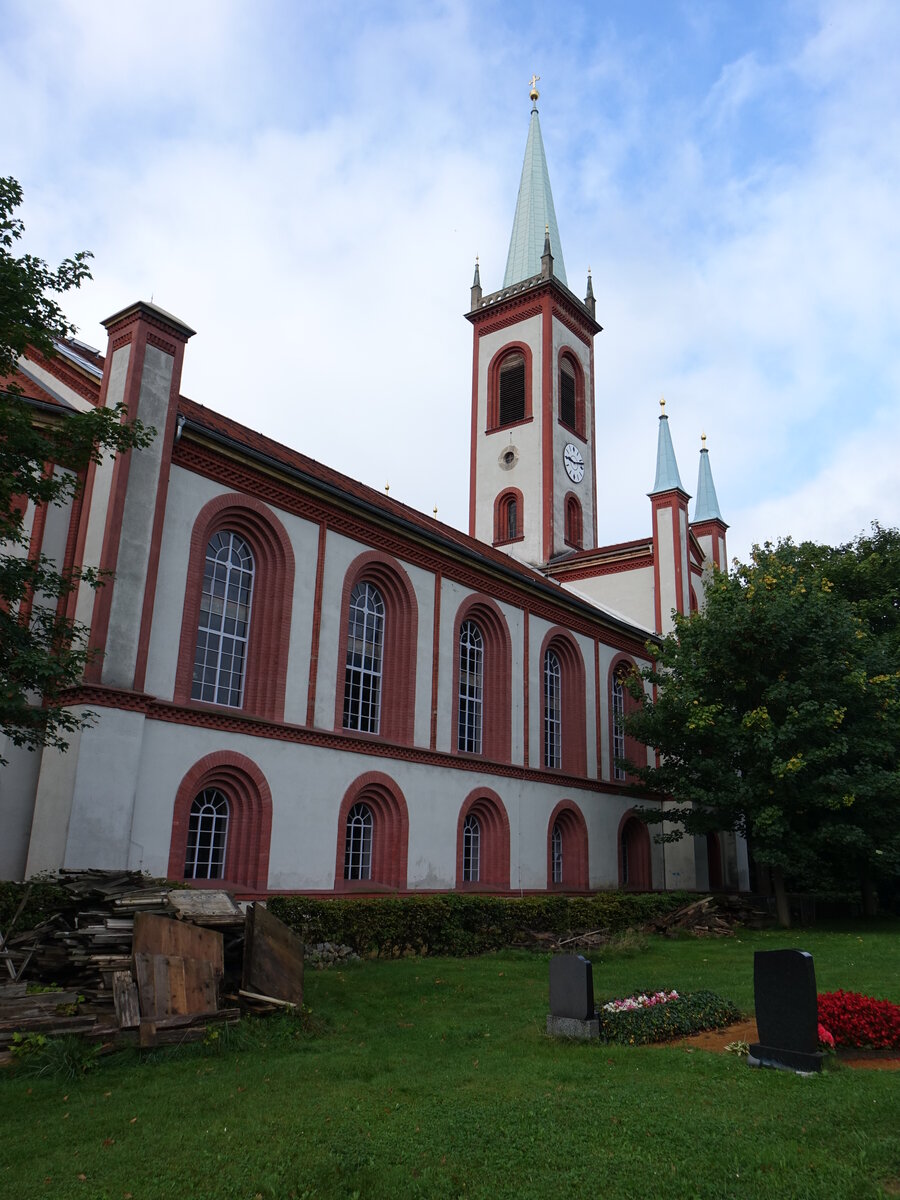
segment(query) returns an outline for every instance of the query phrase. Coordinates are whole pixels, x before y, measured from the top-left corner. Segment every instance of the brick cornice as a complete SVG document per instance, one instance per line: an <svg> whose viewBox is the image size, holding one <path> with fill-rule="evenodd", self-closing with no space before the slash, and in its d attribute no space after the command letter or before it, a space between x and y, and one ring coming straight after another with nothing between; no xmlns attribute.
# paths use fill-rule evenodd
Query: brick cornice
<svg viewBox="0 0 900 1200"><path fill-rule="evenodd" d="M76 366L60 355L48 358L39 352L30 348L26 356L28 360L43 368L78 395L96 405L99 398L100 380L92 376L80 374Z"/></svg>

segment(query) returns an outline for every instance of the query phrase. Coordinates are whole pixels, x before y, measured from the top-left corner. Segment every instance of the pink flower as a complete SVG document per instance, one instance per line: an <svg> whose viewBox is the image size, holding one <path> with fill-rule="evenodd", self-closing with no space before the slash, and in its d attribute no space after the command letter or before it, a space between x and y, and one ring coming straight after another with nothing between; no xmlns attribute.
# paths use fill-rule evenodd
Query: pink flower
<svg viewBox="0 0 900 1200"><path fill-rule="evenodd" d="M834 1050L835 1044L833 1036L821 1023L818 1023L817 1034L819 1043L828 1047Z"/></svg>

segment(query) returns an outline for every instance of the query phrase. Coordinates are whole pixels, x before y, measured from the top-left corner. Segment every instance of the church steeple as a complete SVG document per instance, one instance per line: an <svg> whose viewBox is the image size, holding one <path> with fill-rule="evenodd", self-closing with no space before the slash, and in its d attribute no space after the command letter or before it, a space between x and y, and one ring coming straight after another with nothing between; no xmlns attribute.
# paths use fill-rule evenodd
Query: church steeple
<svg viewBox="0 0 900 1200"><path fill-rule="evenodd" d="M705 432L702 436L702 447L700 453L700 460L696 501L693 519L694 523L712 520L722 521L710 465Z"/></svg>
<svg viewBox="0 0 900 1200"><path fill-rule="evenodd" d="M548 234L553 256L553 273L562 283L567 284L561 244L552 195L537 106L538 92L535 86L538 76L532 79L531 95L532 103L531 117L503 286L505 288L541 273L541 261L545 244L545 230Z"/></svg>
<svg viewBox="0 0 900 1200"><path fill-rule="evenodd" d="M686 494L681 482L665 409L665 399L660 399L660 409L656 471L655 481L650 496L676 489Z"/></svg>

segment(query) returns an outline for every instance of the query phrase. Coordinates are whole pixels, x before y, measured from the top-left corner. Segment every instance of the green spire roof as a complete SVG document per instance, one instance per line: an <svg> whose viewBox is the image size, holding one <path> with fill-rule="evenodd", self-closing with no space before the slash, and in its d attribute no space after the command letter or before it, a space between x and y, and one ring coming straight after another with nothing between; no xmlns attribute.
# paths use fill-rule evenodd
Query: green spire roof
<svg viewBox="0 0 900 1200"><path fill-rule="evenodd" d="M693 521L722 520L708 457L704 433L703 438L703 445L700 452L700 461L696 501Z"/></svg>
<svg viewBox="0 0 900 1200"><path fill-rule="evenodd" d="M563 256L536 104L532 110L514 222L503 284L504 288L539 274L541 270L541 257L544 249L545 231L549 228L550 245L553 256L553 273L563 283L567 285Z"/></svg>
<svg viewBox="0 0 900 1200"><path fill-rule="evenodd" d="M674 489L685 491L681 482L666 414L662 410L659 420L658 447L655 483L650 496ZM660 400L660 406L664 409L665 400Z"/></svg>

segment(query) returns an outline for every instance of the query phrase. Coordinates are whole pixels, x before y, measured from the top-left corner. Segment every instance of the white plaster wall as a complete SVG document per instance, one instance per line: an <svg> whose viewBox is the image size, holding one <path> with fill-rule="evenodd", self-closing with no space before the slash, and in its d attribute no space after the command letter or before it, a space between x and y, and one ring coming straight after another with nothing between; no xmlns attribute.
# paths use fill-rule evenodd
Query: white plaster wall
<svg viewBox="0 0 900 1200"><path fill-rule="evenodd" d="M542 372L541 315L536 315L514 325L484 336L479 341L475 480L476 484L476 536L488 544L493 543L493 508L496 497L508 487L518 487L523 493L524 521L524 540L503 548L518 560L535 563L541 560L541 503L542 489L541 466L541 386ZM488 386L488 367L495 354L513 341L527 344L532 351L532 422L486 435ZM509 471L499 465L500 454L511 446L517 447L519 457L516 465Z"/></svg>
<svg viewBox="0 0 900 1200"><path fill-rule="evenodd" d="M340 627L344 579L351 564L359 555L374 548L329 530L326 539L316 696L316 725L328 729L334 729L336 696L339 663L342 677L345 658L344 632ZM416 745L430 747L430 733L434 584L433 574L398 558L412 585L415 594L417 611L416 689L414 723L414 741Z"/></svg>
<svg viewBox="0 0 900 1200"><path fill-rule="evenodd" d="M728 564L726 546L726 540L724 536L719 536L719 560L721 569L726 570L728 569Z"/></svg>
<svg viewBox="0 0 900 1200"><path fill-rule="evenodd" d="M0 736L0 757L6 760L6 765L0 768L0 821L3 825L0 840L0 879L22 880L25 876L35 799L41 764L41 752L15 746L9 737Z"/></svg>
<svg viewBox="0 0 900 1200"><path fill-rule="evenodd" d="M681 601L682 611L690 614L690 583L689 558L687 540L687 514L684 509L678 508L679 526L679 544L678 553L681 563L682 596Z"/></svg>
<svg viewBox="0 0 900 1200"><path fill-rule="evenodd" d="M51 504L47 506L41 551L53 564L59 570L64 564L66 547L72 510L71 499L64 504ZM35 597L35 605L55 609L57 605L57 597L40 592ZM72 477L72 472L56 467L54 471L55 477L59 480ZM29 502L29 508L33 520L34 506ZM25 547L16 547L17 551L24 552Z"/></svg>
<svg viewBox="0 0 900 1200"><path fill-rule="evenodd" d="M68 737L69 748L66 752L48 747L42 752L35 796L33 817L26 866L26 877L42 871L58 869L64 862L80 746L83 731L79 729ZM77 715L84 715L85 706L76 706L71 710Z"/></svg>
<svg viewBox="0 0 900 1200"><path fill-rule="evenodd" d="M106 453L95 470L82 562L83 567L99 567L106 524L112 478L114 459L112 455ZM130 344L114 351L109 370L109 379L106 406L113 407L123 399L131 348ZM83 586L79 588L76 606L76 619L86 625L90 624L94 602L94 590Z"/></svg>
<svg viewBox="0 0 900 1200"><path fill-rule="evenodd" d="M145 348L137 415L144 424L158 429L157 435L148 447L131 451L126 495L122 513L114 581L107 584L112 590L109 625L104 648L102 682L107 685L126 688L133 685L161 463L164 450L164 434L169 406L174 358L149 343Z"/></svg>
<svg viewBox="0 0 900 1200"><path fill-rule="evenodd" d="M672 506L663 506L657 512L658 560L662 633L669 633L674 627L671 611L676 605L674 529L675 514Z"/></svg>
<svg viewBox="0 0 900 1200"><path fill-rule="evenodd" d="M617 573L576 580L570 583L563 581L564 587L591 600L602 607L611 609L648 630L652 630L655 624L652 567L643 567Z"/></svg>
<svg viewBox="0 0 900 1200"><path fill-rule="evenodd" d="M51 372L27 357L22 357L19 361L26 371L38 381L46 385L51 392L64 399L78 411L88 411L95 406L75 391Z"/></svg>

